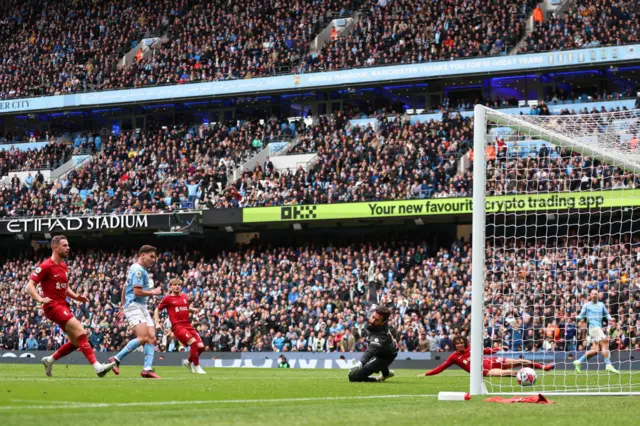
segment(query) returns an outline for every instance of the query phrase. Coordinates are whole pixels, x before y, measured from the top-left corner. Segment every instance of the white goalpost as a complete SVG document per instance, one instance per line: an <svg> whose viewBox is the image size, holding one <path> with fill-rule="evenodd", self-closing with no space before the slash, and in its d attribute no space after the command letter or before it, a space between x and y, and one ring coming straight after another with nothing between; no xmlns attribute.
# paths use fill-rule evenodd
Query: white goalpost
<svg viewBox="0 0 640 426"><path fill-rule="evenodd" d="M471 342L470 394L524 395L541 393L563 395L621 395L640 394L640 221L640 110L593 114L538 116L509 115L478 105L474 110ZM483 360L489 356L506 359L511 370L518 371L523 363L556 364L551 371L537 370L537 383L530 387L521 387L514 377L483 376ZM595 290L612 318L577 317ZM601 325L603 336L594 333L595 325ZM490 355L482 354L487 347L497 352ZM588 350L599 349L595 356Z"/></svg>

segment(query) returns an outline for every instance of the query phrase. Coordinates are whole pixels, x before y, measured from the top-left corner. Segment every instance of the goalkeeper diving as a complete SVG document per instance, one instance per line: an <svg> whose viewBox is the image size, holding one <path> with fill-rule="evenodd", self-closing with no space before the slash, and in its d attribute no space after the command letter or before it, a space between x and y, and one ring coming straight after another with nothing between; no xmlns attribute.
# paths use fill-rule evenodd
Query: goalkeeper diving
<svg viewBox="0 0 640 426"><path fill-rule="evenodd" d="M614 368L610 361L609 344L607 336L603 330L603 318L606 318L609 322L612 318L603 302L600 302L598 291L594 289L590 294L590 300L583 305L580 313L576 318L580 320L586 317L588 324L588 333L592 346L581 358L573 362L576 372L581 373L582 363L601 352L606 365L605 370L619 375L619 371Z"/></svg>
<svg viewBox="0 0 640 426"><path fill-rule="evenodd" d="M360 361L350 371L348 376L350 382L382 382L394 376L394 372L388 368L396 358L398 353L397 344L390 331L388 326L388 322L391 312L388 308L382 307L376 307L370 317L368 323L365 329L368 346ZM382 373L376 377L371 375L378 372Z"/></svg>

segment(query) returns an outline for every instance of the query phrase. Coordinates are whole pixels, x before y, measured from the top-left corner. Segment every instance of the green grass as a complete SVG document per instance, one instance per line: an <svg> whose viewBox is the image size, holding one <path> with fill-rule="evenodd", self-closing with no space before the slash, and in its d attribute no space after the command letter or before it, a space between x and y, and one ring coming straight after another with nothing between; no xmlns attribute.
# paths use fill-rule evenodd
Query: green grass
<svg viewBox="0 0 640 426"><path fill-rule="evenodd" d="M439 402L436 396L439 391L468 390L469 377L457 371L427 378L414 377L417 371L397 370L397 376L384 383L348 383L345 370L208 369L208 376L191 375L182 367L158 368L164 380L140 380L138 367L123 367L119 378L111 374L103 379L97 379L89 366L55 365L53 378L44 377L41 365L0 364L0 426L37 424L42 425L94 426L101 425L197 425L201 424L286 425L361 425L365 424L388 425L453 425L514 425L581 424L625 425L634 424L640 416L639 397L554 397L555 405L542 406L530 404L509 405L485 403L480 396L466 402ZM548 386L566 376L547 375L538 380L541 385ZM512 379L494 379L494 385L500 383L511 390ZM566 380L584 380L569 373Z"/></svg>

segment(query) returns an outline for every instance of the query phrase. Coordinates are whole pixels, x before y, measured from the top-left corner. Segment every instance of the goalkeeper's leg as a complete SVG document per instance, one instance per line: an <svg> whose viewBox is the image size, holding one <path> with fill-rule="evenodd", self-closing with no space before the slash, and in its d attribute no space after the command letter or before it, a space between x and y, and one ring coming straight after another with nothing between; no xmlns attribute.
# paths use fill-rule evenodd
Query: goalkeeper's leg
<svg viewBox="0 0 640 426"><path fill-rule="evenodd" d="M348 377L350 382L376 382L379 380L375 377L372 377L372 374L384 370L389 374L388 367L391 363L379 357L374 356L367 359L363 365L352 369L349 373Z"/></svg>

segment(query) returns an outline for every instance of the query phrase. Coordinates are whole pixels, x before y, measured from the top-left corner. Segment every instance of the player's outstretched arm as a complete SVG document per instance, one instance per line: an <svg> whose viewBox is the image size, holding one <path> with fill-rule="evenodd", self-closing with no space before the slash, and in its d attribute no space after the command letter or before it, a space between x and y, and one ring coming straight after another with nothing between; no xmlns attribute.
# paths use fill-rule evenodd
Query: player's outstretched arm
<svg viewBox="0 0 640 426"><path fill-rule="evenodd" d="M28 283L26 287L27 292L29 293L30 297L38 303L41 304L45 304L50 302L52 300L47 297L43 297L39 294L37 290L35 281L31 279Z"/></svg>
<svg viewBox="0 0 640 426"><path fill-rule="evenodd" d="M431 376L439 374L449 368L453 363L451 359L452 355L447 358L444 363L429 371L423 374L419 374L418 376L420 377L425 376Z"/></svg>

